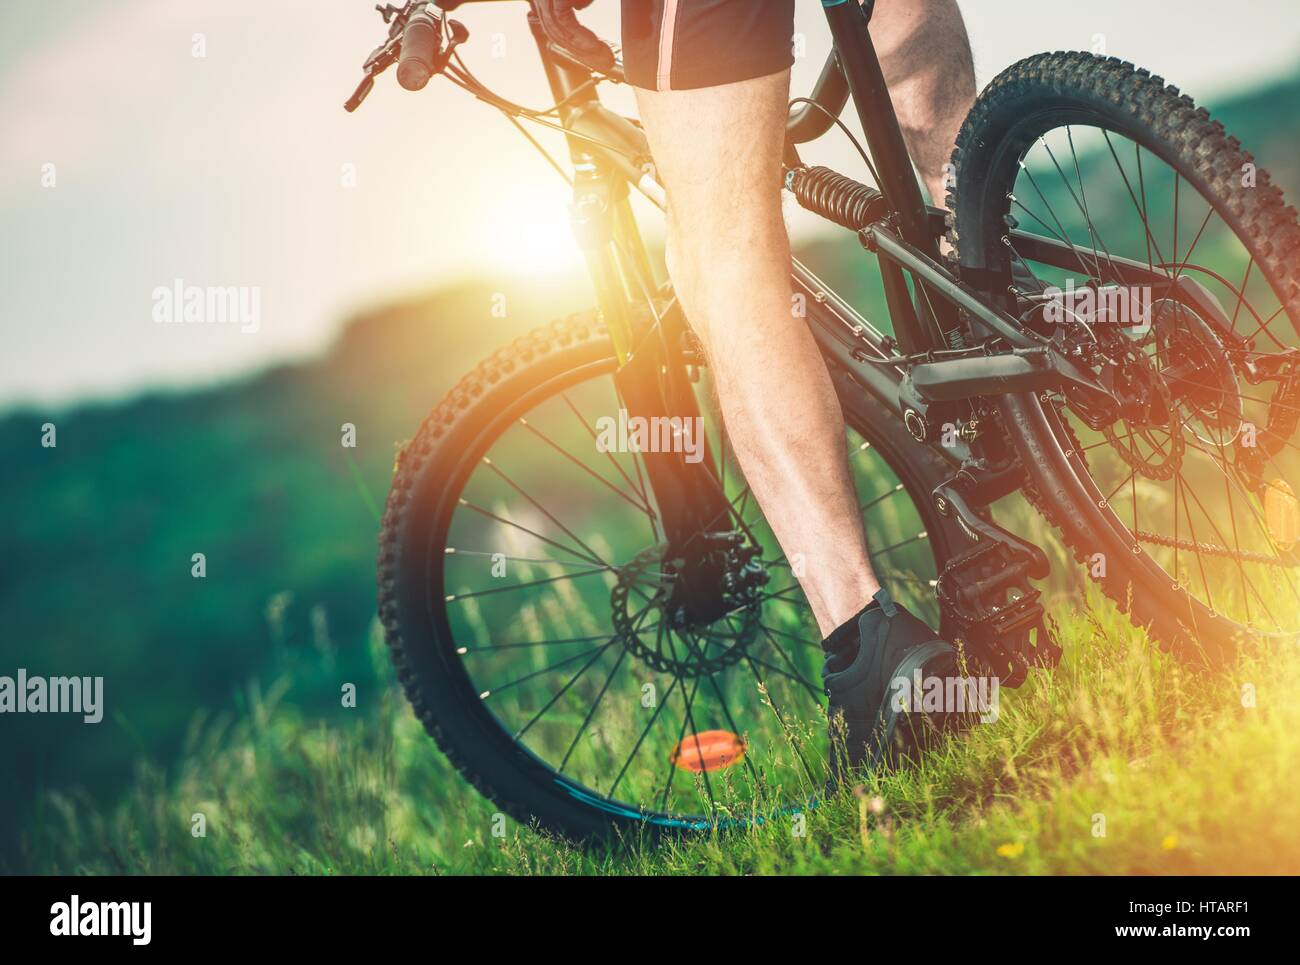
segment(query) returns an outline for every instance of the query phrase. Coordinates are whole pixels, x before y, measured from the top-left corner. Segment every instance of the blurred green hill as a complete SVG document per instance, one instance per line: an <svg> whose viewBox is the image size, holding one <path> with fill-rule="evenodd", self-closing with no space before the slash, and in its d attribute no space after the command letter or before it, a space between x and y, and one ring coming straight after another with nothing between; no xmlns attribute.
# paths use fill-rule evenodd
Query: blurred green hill
<svg viewBox="0 0 1300 965"><path fill-rule="evenodd" d="M73 715L4 715L0 720L0 855L14 844L43 788L80 784L99 796L111 796L130 779L135 760L173 761L191 721L201 712L241 711L240 696L250 679L289 679L293 687L283 698L310 721L340 715L339 688L346 680L362 689L378 681L365 645L373 617L376 513L384 498L395 450L449 386L490 349L554 316L585 307L592 299L582 278L520 278L507 290L507 318L492 313L502 283L471 283L389 304L350 320L332 347L319 358L266 371L236 382L190 392L151 393L128 401L80 406L56 413L26 408L0 418L0 496L8 523L0 531L0 604L7 619L0 640L0 674L104 676L105 720L89 726ZM1212 108L1293 198L1300 196L1299 77ZM875 321L883 319L878 294L853 237L809 245L799 256ZM41 447L41 425L57 425L57 448ZM344 422L357 426L357 448L339 444ZM190 576L195 553L206 556L206 578Z"/></svg>

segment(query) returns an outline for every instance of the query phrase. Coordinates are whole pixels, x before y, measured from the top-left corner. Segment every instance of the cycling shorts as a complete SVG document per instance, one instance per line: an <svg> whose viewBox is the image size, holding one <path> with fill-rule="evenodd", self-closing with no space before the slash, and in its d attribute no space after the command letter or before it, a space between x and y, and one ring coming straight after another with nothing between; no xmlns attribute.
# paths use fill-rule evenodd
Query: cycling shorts
<svg viewBox="0 0 1300 965"><path fill-rule="evenodd" d="M624 68L628 82L639 88L662 91L716 86L777 73L793 65L794 0L622 0L622 41Z"/></svg>

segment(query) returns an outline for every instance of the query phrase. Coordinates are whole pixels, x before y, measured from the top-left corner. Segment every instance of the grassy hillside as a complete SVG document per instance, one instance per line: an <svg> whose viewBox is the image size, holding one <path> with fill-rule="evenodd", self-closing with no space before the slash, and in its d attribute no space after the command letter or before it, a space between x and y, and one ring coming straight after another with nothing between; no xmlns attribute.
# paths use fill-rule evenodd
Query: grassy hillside
<svg viewBox="0 0 1300 965"><path fill-rule="evenodd" d="M366 685L374 679L361 646L374 610L375 511L384 498L397 446L449 386L486 350L568 307L543 283L514 299L510 318L492 318L492 291L473 285L416 299L353 320L328 356L204 391L154 396L57 413L18 411L0 422L0 446L6 454L3 492L11 523L0 537L0 598L12 616L8 634L0 641L0 667L42 675L104 676L106 719L95 726L61 715L6 715L0 761L13 779L0 794L0 822L11 846L20 822L14 819L41 788L75 783L103 793L126 785L132 762L141 756L163 762L175 760L190 721L202 710L240 707L240 691L253 679L293 678L292 702L313 717L331 715L340 676ZM57 425L57 448L41 448L41 425ZM340 446L343 423L357 426L356 449ZM194 553L206 554L206 578L190 576Z"/></svg>
<svg viewBox="0 0 1300 965"><path fill-rule="evenodd" d="M1068 658L1054 676L1038 675L1004 702L999 721L939 750L915 770L875 776L805 815L800 829L792 816L749 831L582 851L496 816L496 809L461 781L409 714L391 679L362 719L315 724L290 703L287 681L249 690L242 715L198 722L187 733L182 763L172 775L141 765L126 796L106 812L74 795L54 794L45 805L26 860L46 872L182 874L271 873L756 874L779 873L1300 873L1300 790L1293 766L1300 753L1300 707L1291 697L1300 681L1300 655L1293 651L1261 661L1247 660L1221 676L1195 676L1152 651L1109 607L1076 610L1062 621ZM378 637L370 648L381 676L388 677ZM206 820L206 837L191 834L196 813ZM1242 699L1246 683L1255 685L1253 700Z"/></svg>
<svg viewBox="0 0 1300 965"><path fill-rule="evenodd" d="M505 842L490 837L492 808L453 774L395 696L373 638L375 513L388 484L395 448L457 377L501 341L591 301L581 279L521 279L507 318L496 318L489 286L467 285L356 317L326 356L213 388L55 412L22 410L0 419L0 492L10 523L0 531L0 599L10 620L0 643L0 673L103 675L107 712L98 726L51 715L0 718L0 851L9 866L72 870L590 870L600 861L617 870L1184 870L1246 868L1261 857L1297 868L1294 779L1296 708L1280 698L1300 677L1292 655L1199 681L1158 659L1101 604L1065 621L1071 656L1064 672L1020 690L1003 720L916 774L884 778L867 793L885 802L864 844L857 834L859 800L850 794L814 817L808 842L778 827L728 839L616 859L580 855L512 828ZM1300 95L1300 78L1216 111L1294 198L1300 194L1299 125L1290 107ZM815 245L803 254L815 269L880 321L879 297L853 239ZM355 682L363 698L355 711L339 707L339 680ZM1094 840L1087 828L1094 812L1108 815L1108 837ZM40 426L50 420L58 426L58 447L40 447ZM1241 708L1240 682L1256 683L1258 707ZM190 838L192 813L207 814L209 837ZM341 424L357 426L357 449L339 446ZM192 554L206 554L207 577L191 578Z"/></svg>

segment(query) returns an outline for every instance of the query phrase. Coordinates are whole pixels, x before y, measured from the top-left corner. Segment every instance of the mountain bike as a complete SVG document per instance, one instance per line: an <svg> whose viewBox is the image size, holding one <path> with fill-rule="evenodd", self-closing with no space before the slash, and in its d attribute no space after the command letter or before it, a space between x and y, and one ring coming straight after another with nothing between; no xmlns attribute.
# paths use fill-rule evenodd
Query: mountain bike
<svg viewBox="0 0 1300 965"><path fill-rule="evenodd" d="M847 443L874 565L893 595L955 642L966 660L1011 687L1062 657L1038 586L1051 569L1045 549L999 522L1006 500L1024 496L1091 578L1158 643L1199 666L1228 660L1242 648L1294 640L1300 627L1300 513L1293 489L1300 408L1300 225L1265 170L1203 110L1160 78L1113 58L1066 51L1033 56L1006 69L980 94L955 147L946 210L925 203L869 36L870 1L823 5L834 46L811 95L791 102L782 183L799 205L856 235L868 265L874 258L888 318L874 325L797 260L791 268L795 302L822 351L849 424ZM410 90L439 75L509 117L543 153L527 124L563 131L570 164L551 161L573 186L572 227L589 269L597 305L505 345L462 378L399 454L379 538L379 610L398 675L417 717L468 781L513 817L574 837L743 826L813 807L825 791L827 739L818 632L798 583L803 561L783 555L740 473L711 398L708 361L636 226L630 196L665 205L642 129L600 103L601 85L622 83L621 66L596 74L531 26L553 106L531 110L491 92L460 59L469 30L446 14L464 2L379 7L390 32L365 63L365 78L346 106L354 111L388 66ZM798 149L836 126L851 94L866 141L859 148L874 185L801 160Z"/></svg>

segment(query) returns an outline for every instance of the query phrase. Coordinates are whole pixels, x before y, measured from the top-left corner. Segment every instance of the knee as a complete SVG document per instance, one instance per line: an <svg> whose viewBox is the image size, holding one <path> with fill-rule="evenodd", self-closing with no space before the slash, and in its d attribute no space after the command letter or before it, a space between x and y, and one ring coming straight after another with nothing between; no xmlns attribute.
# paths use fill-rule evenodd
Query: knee
<svg viewBox="0 0 1300 965"><path fill-rule="evenodd" d="M788 268L789 244L778 200L769 206L749 203L711 212L694 212L689 219L670 218L666 235L665 259L670 275L678 286L694 288L706 286L714 279L718 285L732 285L748 276L766 271L779 262Z"/></svg>
<svg viewBox="0 0 1300 965"><path fill-rule="evenodd" d="M772 287L774 278L787 280L790 269L789 244L784 225L778 216L775 225L733 224L728 226L700 227L694 224L688 229L670 223L665 239L665 262L676 293L692 328L709 353L714 342L724 342L732 336L731 326L744 324L743 316L722 307L743 302L757 290L766 291Z"/></svg>

